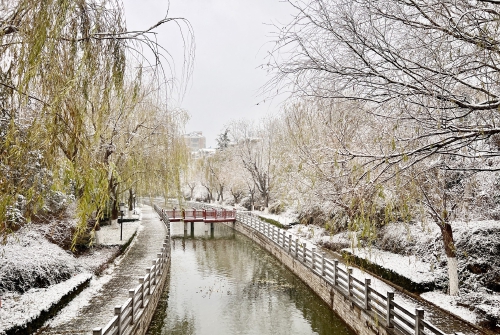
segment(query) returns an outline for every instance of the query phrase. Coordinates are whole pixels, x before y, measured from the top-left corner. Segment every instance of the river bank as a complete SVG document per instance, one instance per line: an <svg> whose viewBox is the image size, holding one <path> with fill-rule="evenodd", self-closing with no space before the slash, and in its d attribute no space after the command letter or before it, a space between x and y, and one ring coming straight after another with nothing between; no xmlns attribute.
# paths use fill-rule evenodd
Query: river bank
<svg viewBox="0 0 500 335"><path fill-rule="evenodd" d="M47 272L48 282L44 287L37 287L29 288L25 292L9 291L2 292L2 303L0 309L0 334L21 333L29 333L41 327L46 327L45 323L50 319L59 318L61 314L73 313L94 295L112 278L112 274L126 256L127 248L135 241L134 237L141 231L142 226L140 221L125 223L121 241L119 228L110 226L102 226L100 230L96 232L96 243L87 251L76 256L61 249L54 244L47 241L34 229L19 232L11 237L12 241L0 247L0 261L3 265L0 269L0 278L7 278L9 274L23 268L29 271L28 276L36 278L36 273ZM71 268L70 277L66 280L58 280L54 266ZM75 296L80 303L75 302ZM140 219L139 213L136 219Z"/></svg>

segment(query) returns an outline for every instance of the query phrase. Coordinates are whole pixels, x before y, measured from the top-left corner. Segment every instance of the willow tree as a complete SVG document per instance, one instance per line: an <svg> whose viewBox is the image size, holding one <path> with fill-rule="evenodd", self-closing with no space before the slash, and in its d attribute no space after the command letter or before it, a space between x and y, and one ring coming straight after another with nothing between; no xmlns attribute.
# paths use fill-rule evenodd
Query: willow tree
<svg viewBox="0 0 500 335"><path fill-rule="evenodd" d="M1 100L0 167L2 177L0 184L0 231L4 233L17 227L20 222L14 216L28 219L43 206L43 199L52 188L71 189L78 201L79 231L84 230L90 217L100 217L109 197L117 171L109 159L115 152L114 134L120 133L134 122L135 109L140 101L142 64L156 66L155 79L159 87L169 80L161 64L165 51L148 36L159 26L170 21L184 22L187 30L191 32L189 25L184 19L165 18L144 31L127 32L125 24L123 6L119 0L51 0L45 1L19 0L0 2L0 90ZM154 61L150 64L141 53L144 47L154 52ZM135 78L132 85L126 85L126 75ZM131 55L137 60L132 64L126 58ZM19 198L23 208L19 214Z"/></svg>

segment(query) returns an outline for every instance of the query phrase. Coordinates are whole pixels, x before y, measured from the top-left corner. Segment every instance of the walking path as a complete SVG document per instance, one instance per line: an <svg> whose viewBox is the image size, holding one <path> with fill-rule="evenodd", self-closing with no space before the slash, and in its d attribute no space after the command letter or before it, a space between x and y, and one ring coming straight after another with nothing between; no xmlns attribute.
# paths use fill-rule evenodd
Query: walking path
<svg viewBox="0 0 500 335"><path fill-rule="evenodd" d="M139 284L138 279L146 274L146 268L150 267L152 262L160 251L166 234L166 228L152 207L143 205L141 225L137 235L126 253L119 258L112 272L101 277L93 279L89 287L83 291L55 317L47 322L38 334L92 334L93 328L105 326L114 315L113 306L122 305L128 298L128 291ZM124 231L123 243L129 240ZM126 232L130 236L130 229Z"/></svg>

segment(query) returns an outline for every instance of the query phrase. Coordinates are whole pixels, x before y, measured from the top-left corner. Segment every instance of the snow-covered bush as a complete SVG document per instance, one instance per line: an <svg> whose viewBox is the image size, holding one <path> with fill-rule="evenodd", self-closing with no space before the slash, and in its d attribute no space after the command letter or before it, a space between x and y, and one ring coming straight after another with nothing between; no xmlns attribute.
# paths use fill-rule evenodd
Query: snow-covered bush
<svg viewBox="0 0 500 335"><path fill-rule="evenodd" d="M246 208L247 210L251 210L252 208L251 198L249 197L243 197L240 201L240 206Z"/></svg>
<svg viewBox="0 0 500 335"><path fill-rule="evenodd" d="M8 225L11 229L16 230L26 222L26 221L20 208L12 206L8 206L7 209L6 214L6 218Z"/></svg>
<svg viewBox="0 0 500 335"><path fill-rule="evenodd" d="M298 218L300 222L300 223L308 225L313 224L313 225L322 226L327 222L329 218L327 214L321 208L317 206L312 206L314 207L305 208L300 212Z"/></svg>
<svg viewBox="0 0 500 335"><path fill-rule="evenodd" d="M65 251L56 245L49 242L43 238L40 233L24 228L15 233L8 236L6 245L0 245L0 291L12 291L25 292L31 288L44 287L58 283L69 278L78 271L73 255Z"/></svg>
<svg viewBox="0 0 500 335"><path fill-rule="evenodd" d="M454 237L457 250L460 295L457 300L459 304L474 310L483 317L482 324L488 326L500 324L500 221L477 221L465 222L457 221L452 223ZM433 223L424 224L420 223L391 223L381 228L378 233L378 238L374 244L377 248L406 256L415 255L419 260L431 264L431 268L435 278L435 284L445 292L448 284L446 277L447 258L444 252L442 237L438 226Z"/></svg>
<svg viewBox="0 0 500 335"><path fill-rule="evenodd" d="M282 201L278 201L273 203L269 206L269 213L275 214L279 214L283 213L286 207L285 203L281 202Z"/></svg>
<svg viewBox="0 0 500 335"><path fill-rule="evenodd" d="M68 206L73 202L74 198L74 196L65 194L59 191L53 191L47 196L46 201L46 206L44 209L52 213L57 214L67 209Z"/></svg>

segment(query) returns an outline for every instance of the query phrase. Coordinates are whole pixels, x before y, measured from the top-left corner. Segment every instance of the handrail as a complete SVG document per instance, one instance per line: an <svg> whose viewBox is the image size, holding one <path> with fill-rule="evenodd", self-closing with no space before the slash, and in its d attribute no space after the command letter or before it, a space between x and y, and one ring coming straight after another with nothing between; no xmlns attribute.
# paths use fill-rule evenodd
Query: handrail
<svg viewBox="0 0 500 335"><path fill-rule="evenodd" d="M174 208L170 210L162 210L165 215L169 217L170 221L176 221L180 220L187 221L203 221L207 222L212 221L223 221L227 220L231 221L235 220L236 210L234 209L230 210L224 209L210 208L206 208L198 209L200 208L183 209L179 210Z"/></svg>
<svg viewBox="0 0 500 335"><path fill-rule="evenodd" d="M114 311L115 314L104 327L98 327L93 329L93 335L118 335L127 334L131 332L148 305L152 296L158 289L159 279L166 270L166 265L169 261L170 255L170 227L168 217L164 211L154 204L154 209L163 221L167 228L167 237L164 241L163 245L158 254L156 259L152 262L152 266L146 269L147 274L139 278L140 284L135 288L129 290L129 297L123 305L119 306L115 306Z"/></svg>
<svg viewBox="0 0 500 335"><path fill-rule="evenodd" d="M387 328L396 328L407 335L445 335L445 333L428 321L424 320L424 310L417 307L413 313L394 301L394 292L389 292L385 295L377 291L370 286L370 279L362 280L353 276L351 267L345 270L338 266L339 261L326 259L324 253L319 253L312 249L307 249L307 244L300 242L298 238L290 234L286 237L286 230L274 226L261 220L249 213L236 213L237 221L260 233L286 251L294 258L308 268L316 275L323 279L353 303L369 313L374 312L379 315L372 315L373 321L378 322L381 316L385 319ZM194 202L193 206L208 208ZM385 315L381 315L381 311L385 311ZM317 264L321 264L318 269Z"/></svg>
<svg viewBox="0 0 500 335"><path fill-rule="evenodd" d="M372 302L378 305L377 307L386 311L386 326L391 329L395 326L404 333L410 335L421 335L428 334L443 335L444 333L429 322L424 320L424 313L423 309L416 309L414 313L407 310L403 307L393 301L394 297L392 292L386 297L381 293L377 291L370 286L370 280L363 280L356 278L352 275L352 269L347 268L347 271L338 266L338 261L332 262L326 259L324 253L319 253L312 249L307 249L307 244L298 242L298 238L291 245L281 242L287 240L285 237L286 231L280 228L277 235L275 232L277 227L271 225L251 215L236 213L237 220L251 228L257 230L280 247L289 252L291 256L295 258L314 273L322 278L329 284L345 295L350 301L367 311L371 311ZM333 271L333 278L326 273L327 263ZM384 300L373 299L370 294L380 297L384 297ZM295 238L289 233L288 242ZM319 270L317 264L321 264ZM412 329L411 333L408 329Z"/></svg>

